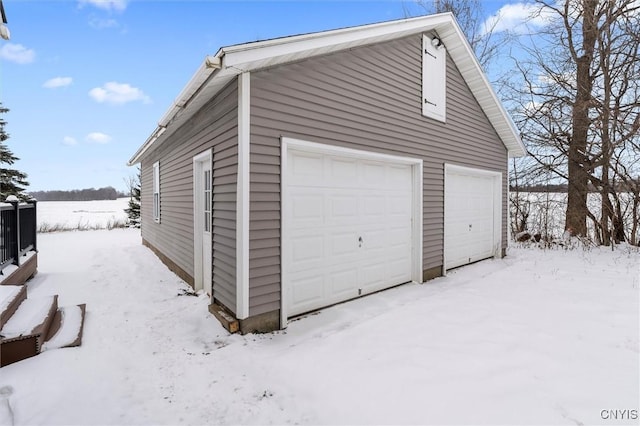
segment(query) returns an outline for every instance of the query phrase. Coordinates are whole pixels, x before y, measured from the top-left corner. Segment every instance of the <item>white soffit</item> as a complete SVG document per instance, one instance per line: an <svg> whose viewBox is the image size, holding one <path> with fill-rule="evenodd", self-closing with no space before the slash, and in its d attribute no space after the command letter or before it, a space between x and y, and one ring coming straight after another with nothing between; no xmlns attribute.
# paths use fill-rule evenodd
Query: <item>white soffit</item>
<svg viewBox="0 0 640 426"><path fill-rule="evenodd" d="M207 58L160 121L158 127L128 162L129 166L138 163L145 152L154 144L161 142L170 136L233 79L242 72L251 71L375 43L388 41L416 34L434 31L441 37L448 52L509 152L509 156L515 157L525 155L526 151L513 122L502 106L475 57L473 52L452 14L445 13L361 26L274 39L225 47Z"/></svg>

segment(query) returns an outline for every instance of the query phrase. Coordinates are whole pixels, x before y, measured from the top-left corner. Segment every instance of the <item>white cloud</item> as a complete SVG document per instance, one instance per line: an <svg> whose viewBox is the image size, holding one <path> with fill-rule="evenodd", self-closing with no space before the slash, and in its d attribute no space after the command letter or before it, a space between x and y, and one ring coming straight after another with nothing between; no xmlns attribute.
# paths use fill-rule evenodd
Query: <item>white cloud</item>
<svg viewBox="0 0 640 426"><path fill-rule="evenodd" d="M35 51L27 48L20 44L7 43L0 48L0 58L4 59L8 61L13 62L20 64L27 64L33 62L35 59Z"/></svg>
<svg viewBox="0 0 640 426"><path fill-rule="evenodd" d="M554 16L554 12L537 4L527 3L515 3L504 5L493 15L486 20L482 25L483 33L491 32L496 33L504 31L512 31L518 33L525 33L531 28L539 28L548 25Z"/></svg>
<svg viewBox="0 0 640 426"><path fill-rule="evenodd" d="M62 144L65 145L70 146L77 145L77 140L74 138L69 136L65 136L63 139Z"/></svg>
<svg viewBox="0 0 640 426"><path fill-rule="evenodd" d="M92 28L101 30L102 29L115 28L119 27L119 26L118 22L114 19L108 18L110 19L102 19L94 17L92 17L89 21L89 26L93 27Z"/></svg>
<svg viewBox="0 0 640 426"><path fill-rule="evenodd" d="M127 0L80 0L78 1L80 8L86 5L90 5L102 10L111 11L121 12L125 10L127 6Z"/></svg>
<svg viewBox="0 0 640 426"><path fill-rule="evenodd" d="M93 132L88 134L85 138L87 142L91 143L102 144L106 144L110 142L112 138L108 135L100 132Z"/></svg>
<svg viewBox="0 0 640 426"><path fill-rule="evenodd" d="M151 103L150 98L141 90L125 83L111 82L107 82L101 87L92 88L89 92L89 96L93 98L96 102L118 105L124 104L129 102L140 101L144 103Z"/></svg>
<svg viewBox="0 0 640 426"><path fill-rule="evenodd" d="M56 77L46 81L43 85L44 88L48 88L51 89L69 86L72 82L73 81L71 77Z"/></svg>

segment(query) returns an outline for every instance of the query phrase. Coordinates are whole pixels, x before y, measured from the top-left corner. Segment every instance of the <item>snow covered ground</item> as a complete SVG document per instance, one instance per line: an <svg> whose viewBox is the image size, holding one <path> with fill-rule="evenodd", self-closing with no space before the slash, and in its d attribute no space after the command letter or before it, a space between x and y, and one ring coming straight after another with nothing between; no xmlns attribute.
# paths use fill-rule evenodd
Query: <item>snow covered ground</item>
<svg viewBox="0 0 640 426"><path fill-rule="evenodd" d="M563 251L513 248L504 260L490 260L462 268L422 285L406 285L333 307L291 322L285 331L259 335L229 335L208 312L206 296L181 295L188 287L140 243L139 230L121 229L109 231L68 232L39 235L39 274L27 284L30 297L60 294L60 306L88 303L82 347L53 350L0 369L0 385L14 388L10 400L16 425L93 424L116 425L183 424L637 424L640 393L639 335L640 255L629 248Z"/></svg>
<svg viewBox="0 0 640 426"><path fill-rule="evenodd" d="M121 198L114 200L76 201L46 201L38 202L37 207L37 223L39 229L61 229L106 228L126 221L127 216L124 210L128 205L129 198Z"/></svg>

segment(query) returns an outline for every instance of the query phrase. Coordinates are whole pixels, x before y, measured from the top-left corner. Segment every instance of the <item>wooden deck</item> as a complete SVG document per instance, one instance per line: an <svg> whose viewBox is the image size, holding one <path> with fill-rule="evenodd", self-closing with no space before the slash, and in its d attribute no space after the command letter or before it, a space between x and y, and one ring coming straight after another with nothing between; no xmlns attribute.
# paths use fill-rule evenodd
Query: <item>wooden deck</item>
<svg viewBox="0 0 640 426"><path fill-rule="evenodd" d="M12 266L5 268L4 274L0 276L0 285L22 285L37 274L38 259L37 261L38 254L36 252L32 252L28 258L17 267ZM11 267L11 272L7 273L7 272Z"/></svg>

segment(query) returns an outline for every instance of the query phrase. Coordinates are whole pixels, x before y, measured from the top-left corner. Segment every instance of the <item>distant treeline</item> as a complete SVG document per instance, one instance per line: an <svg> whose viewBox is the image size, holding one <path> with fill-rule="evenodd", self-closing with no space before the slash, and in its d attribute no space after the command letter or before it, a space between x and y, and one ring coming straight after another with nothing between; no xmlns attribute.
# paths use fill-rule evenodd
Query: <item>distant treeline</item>
<svg viewBox="0 0 640 426"><path fill-rule="evenodd" d="M510 191L528 192L539 193L568 193L568 188L567 184L537 184L535 185L517 185L519 186L510 185ZM630 190L622 183L617 183L614 189L618 192L624 192ZM600 192L600 190L590 183L588 185L588 192Z"/></svg>
<svg viewBox="0 0 640 426"><path fill-rule="evenodd" d="M81 201L104 200L114 200L128 195L118 191L114 188L109 186L110 187L98 188L100 189L91 188L78 190L60 191L62 190L42 191L34 191L28 193L38 201Z"/></svg>
<svg viewBox="0 0 640 426"><path fill-rule="evenodd" d="M510 186L510 191L531 192L543 192L558 193L567 192L567 184L540 184L538 185L528 185Z"/></svg>

